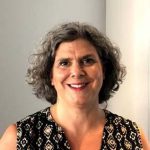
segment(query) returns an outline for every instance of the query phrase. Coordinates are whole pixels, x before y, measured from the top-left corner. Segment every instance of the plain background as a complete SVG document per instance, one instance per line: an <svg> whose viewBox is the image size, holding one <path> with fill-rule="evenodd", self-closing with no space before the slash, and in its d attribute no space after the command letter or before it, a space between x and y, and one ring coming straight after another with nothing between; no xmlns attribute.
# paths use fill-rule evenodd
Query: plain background
<svg viewBox="0 0 150 150"><path fill-rule="evenodd" d="M41 40L50 29L54 26L64 22L73 21L79 21L86 22L92 24L104 32L106 27L105 22L105 1L95 0L43 0L12 0L14 1L6 0L0 0L0 135L2 134L8 125L19 120L27 115L35 112L50 105L47 102L39 100L32 94L31 87L28 86L25 81L26 70L28 65L28 58L38 46Z"/></svg>
<svg viewBox="0 0 150 150"><path fill-rule="evenodd" d="M149 0L142 0L144 1L136 0L131 1L129 0L105 0L58 0L15 0L11 1L7 0L0 0L0 137L9 124L14 123L28 115L46 107L50 105L47 102L39 100L32 94L31 88L25 82L26 70L28 66L28 57L37 47L42 38L52 27L60 23L71 21L79 21L88 23L95 26L102 32L107 34L115 44L121 48L122 56L122 61L127 67L127 71L128 73L125 80L118 93L110 100L108 109L125 117L133 120L143 127L148 136L149 129L148 126L150 126L149 121L149 88L150 82L148 74L149 68L149 35L148 37L149 29L149 25L148 21L150 12L148 8L149 4Z"/></svg>
<svg viewBox="0 0 150 150"><path fill-rule="evenodd" d="M149 134L149 140L150 138L150 76L150 27L150 10L149 8L150 4L150 0L131 0L133 1L127 0L106 0L106 34L110 37L112 41L115 41L120 48L122 52L122 62L126 65L127 69L127 75L125 80L119 91L110 102L109 106L111 110L120 114L137 122L140 127L144 128L147 135Z"/></svg>

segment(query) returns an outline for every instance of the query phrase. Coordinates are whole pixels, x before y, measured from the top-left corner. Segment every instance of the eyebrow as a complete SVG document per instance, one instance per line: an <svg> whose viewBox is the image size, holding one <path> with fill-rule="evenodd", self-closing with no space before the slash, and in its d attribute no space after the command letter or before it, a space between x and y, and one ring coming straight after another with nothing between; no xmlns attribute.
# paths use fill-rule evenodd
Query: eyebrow
<svg viewBox="0 0 150 150"><path fill-rule="evenodd" d="M90 57L95 58L95 55L91 54L89 54L79 57L79 59L83 59L90 58ZM59 62L63 60L71 60L71 58L67 57L61 57L63 58L59 58L56 62Z"/></svg>
<svg viewBox="0 0 150 150"><path fill-rule="evenodd" d="M92 54L88 54L82 57L81 58L81 59L85 59L90 57L95 58L95 55Z"/></svg>

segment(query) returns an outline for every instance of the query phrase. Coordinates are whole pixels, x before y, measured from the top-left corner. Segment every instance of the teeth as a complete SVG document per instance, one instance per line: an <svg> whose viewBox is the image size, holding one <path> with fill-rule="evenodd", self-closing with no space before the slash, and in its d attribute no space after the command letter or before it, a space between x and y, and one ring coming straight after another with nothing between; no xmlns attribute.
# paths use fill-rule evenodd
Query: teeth
<svg viewBox="0 0 150 150"><path fill-rule="evenodd" d="M77 84L79 85L74 84L70 84L71 87L76 88L80 88L84 86L86 85L84 84Z"/></svg>

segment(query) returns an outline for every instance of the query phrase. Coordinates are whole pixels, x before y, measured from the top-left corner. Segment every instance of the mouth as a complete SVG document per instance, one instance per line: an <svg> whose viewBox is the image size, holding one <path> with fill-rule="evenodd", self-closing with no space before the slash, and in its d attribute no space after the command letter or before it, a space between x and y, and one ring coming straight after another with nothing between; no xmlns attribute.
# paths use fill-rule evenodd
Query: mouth
<svg viewBox="0 0 150 150"><path fill-rule="evenodd" d="M81 90L85 88L86 88L89 83L75 83L71 84L68 84L69 87L76 90Z"/></svg>

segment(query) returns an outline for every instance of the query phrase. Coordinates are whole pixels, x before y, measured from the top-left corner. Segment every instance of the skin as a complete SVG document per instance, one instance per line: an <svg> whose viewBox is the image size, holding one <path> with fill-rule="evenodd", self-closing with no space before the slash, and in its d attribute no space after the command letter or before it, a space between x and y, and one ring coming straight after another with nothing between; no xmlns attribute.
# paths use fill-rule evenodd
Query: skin
<svg viewBox="0 0 150 150"><path fill-rule="evenodd" d="M17 131L16 126L17 125L13 124L8 127L0 140L0 150L16 150L16 146L17 136Z"/></svg>
<svg viewBox="0 0 150 150"><path fill-rule="evenodd" d="M73 150L83 150L87 149L90 150L97 149L101 146L101 142L105 120L105 116L103 110L99 109L98 104L98 94L103 82L104 77L103 73L103 69L99 58L95 49L88 41L82 39L78 39L71 42L67 42L61 43L57 50L52 72L51 82L55 88L57 92L58 96L57 103L51 107L51 112L53 117L58 124L62 126ZM2 137L0 141L0 149L9 150L15 150L16 146L17 132L15 124L9 126ZM148 140L143 131L140 128L141 138L144 150L149 150L150 148Z"/></svg>
<svg viewBox="0 0 150 150"><path fill-rule="evenodd" d="M57 50L54 64L52 74L52 84L55 88L57 92L58 96L57 100L62 103L62 102L66 104L67 105L75 107L75 106L82 107L88 107L92 105L98 105L98 95L102 85L103 81L103 77L102 64L101 66L100 60L94 47L87 41L80 39L70 42L65 42L61 44ZM82 86L78 88L74 88L69 85ZM86 84L83 87L82 84Z"/></svg>
<svg viewBox="0 0 150 150"><path fill-rule="evenodd" d="M98 99L99 99L98 95L102 85L103 81L103 71L101 63L99 58L95 49L89 42L82 39L80 39L70 42L65 42L60 45L57 50L54 64L52 74L52 79L51 81L57 92L57 103L53 106L51 110L53 117L64 129L67 136L71 143L72 149L81 149L85 148L87 141L91 141L87 144L91 146L91 149L99 147L99 139L101 139L105 120L104 112L99 109ZM97 142L91 135L95 135L97 139ZM96 131L100 131L97 135L94 134L98 132ZM92 137L91 139L86 137Z"/></svg>

